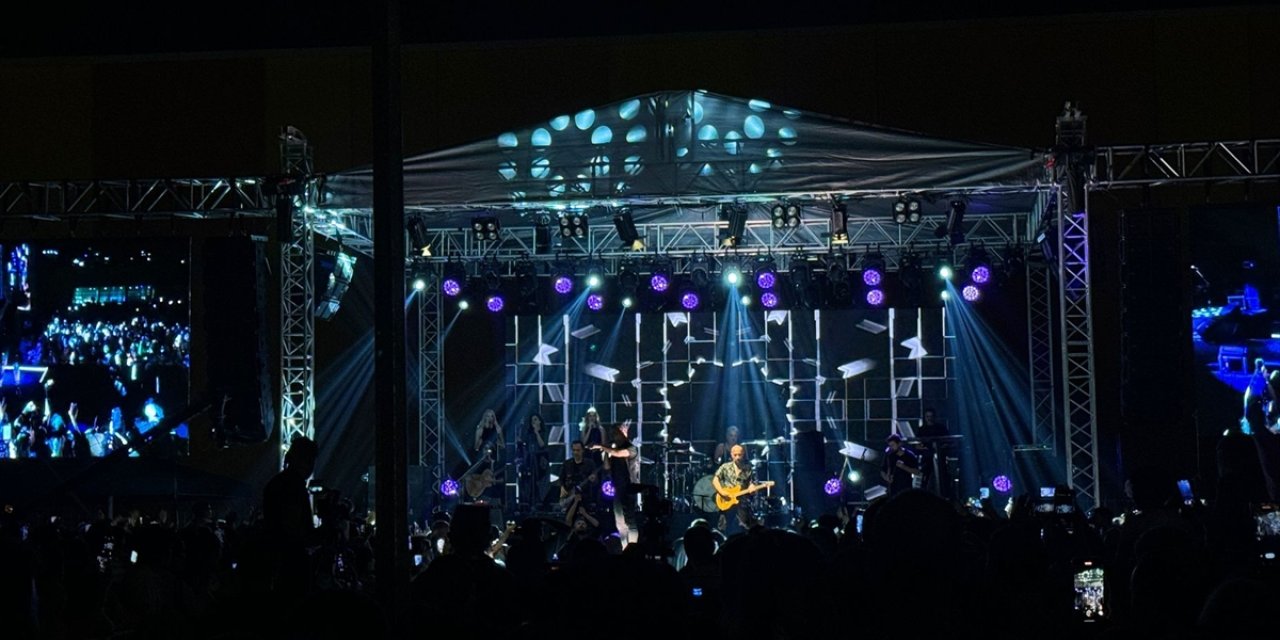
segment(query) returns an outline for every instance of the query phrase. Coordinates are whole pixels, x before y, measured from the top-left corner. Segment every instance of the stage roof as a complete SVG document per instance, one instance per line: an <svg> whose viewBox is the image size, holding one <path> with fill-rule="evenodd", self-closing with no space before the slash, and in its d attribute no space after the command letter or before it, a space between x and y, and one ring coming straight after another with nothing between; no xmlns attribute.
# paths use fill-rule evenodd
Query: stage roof
<svg viewBox="0 0 1280 640"><path fill-rule="evenodd" d="M596 205L646 207L660 212L661 221L679 222L682 215L705 219L697 204L770 202L784 199L815 203L837 196L849 202L850 215L881 215L885 198L916 194L941 210L949 197L965 196L972 212L1029 212L1036 188L1043 185L1045 154L1039 150L951 140L877 126L736 97L686 90L657 92L598 107L565 112L529 126L500 133L489 139L406 158L404 179L406 213L419 215L434 228L463 226L479 212L502 216L506 225L546 210L574 210ZM320 206L321 210L368 210L372 201L372 169L367 167L326 176Z"/></svg>

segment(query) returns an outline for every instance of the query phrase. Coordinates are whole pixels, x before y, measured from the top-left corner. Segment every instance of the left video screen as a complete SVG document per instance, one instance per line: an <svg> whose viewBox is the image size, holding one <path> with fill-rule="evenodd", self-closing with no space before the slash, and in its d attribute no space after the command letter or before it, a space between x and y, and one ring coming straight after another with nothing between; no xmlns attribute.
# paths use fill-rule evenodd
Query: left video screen
<svg viewBox="0 0 1280 640"><path fill-rule="evenodd" d="M190 340L190 242L184 239L137 239L90 241L0 241L0 457L8 460L101 457L115 453L128 456L185 455L189 450L189 427L165 422L166 413L184 409L189 399Z"/></svg>

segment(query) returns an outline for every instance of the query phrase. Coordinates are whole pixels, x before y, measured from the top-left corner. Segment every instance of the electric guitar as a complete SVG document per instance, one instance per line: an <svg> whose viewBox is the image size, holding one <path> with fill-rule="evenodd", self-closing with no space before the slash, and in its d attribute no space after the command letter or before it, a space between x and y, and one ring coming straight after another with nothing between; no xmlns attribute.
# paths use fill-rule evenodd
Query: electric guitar
<svg viewBox="0 0 1280 640"><path fill-rule="evenodd" d="M719 493L715 494L715 500L717 507L720 511L726 511L739 503L739 498L757 491L774 486L775 481L764 481L766 482L752 485L745 489L727 488L728 497Z"/></svg>

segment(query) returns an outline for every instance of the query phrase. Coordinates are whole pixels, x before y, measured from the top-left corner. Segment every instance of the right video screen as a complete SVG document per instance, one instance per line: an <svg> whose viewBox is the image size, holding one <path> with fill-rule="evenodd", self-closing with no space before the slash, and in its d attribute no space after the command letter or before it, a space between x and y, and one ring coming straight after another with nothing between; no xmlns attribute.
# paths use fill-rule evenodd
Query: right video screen
<svg viewBox="0 0 1280 640"><path fill-rule="evenodd" d="M1193 208L1189 227L1192 294L1192 335L1195 363L1196 412L1201 433L1221 433L1232 428L1242 428L1246 433L1264 427L1275 427L1280 415L1280 375L1275 384L1267 384L1271 371L1280 371L1280 207L1254 206Z"/></svg>

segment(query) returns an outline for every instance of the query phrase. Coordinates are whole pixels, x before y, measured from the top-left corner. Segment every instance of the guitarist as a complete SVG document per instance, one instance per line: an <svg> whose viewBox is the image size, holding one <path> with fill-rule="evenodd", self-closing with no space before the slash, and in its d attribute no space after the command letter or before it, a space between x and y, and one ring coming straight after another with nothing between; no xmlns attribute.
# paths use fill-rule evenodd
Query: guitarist
<svg viewBox="0 0 1280 640"><path fill-rule="evenodd" d="M718 495L727 498L737 497L744 491L752 490L755 486L753 475L753 469L745 457L745 448L741 445L733 445L730 449L731 459L720 466L712 477L712 483ZM739 500L722 514L719 528L728 535L749 529L758 523L752 511L744 501Z"/></svg>
<svg viewBox="0 0 1280 640"><path fill-rule="evenodd" d="M568 508L570 502L575 495L580 495L587 505L594 505L595 499L595 486L598 480L598 474L596 466L593 461L585 457L585 449L583 443L575 440L571 445L572 456L562 463L560 482L560 503L563 508Z"/></svg>

